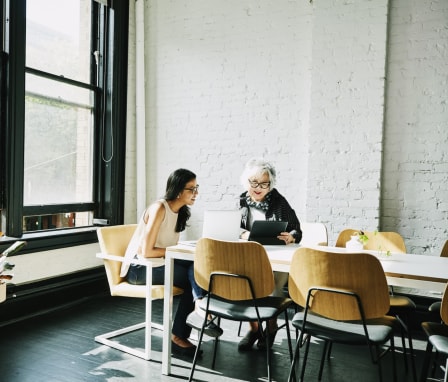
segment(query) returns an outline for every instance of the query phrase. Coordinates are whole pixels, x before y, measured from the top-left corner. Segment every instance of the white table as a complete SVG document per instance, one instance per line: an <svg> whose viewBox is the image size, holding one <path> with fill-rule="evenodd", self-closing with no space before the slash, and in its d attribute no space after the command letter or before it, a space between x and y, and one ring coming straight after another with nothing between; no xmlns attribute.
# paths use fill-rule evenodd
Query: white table
<svg viewBox="0 0 448 382"><path fill-rule="evenodd" d="M386 275L389 285L421 289L442 294L448 281L448 258L434 256L393 253L389 258L374 251L365 251L364 252L376 255L380 260ZM172 247L167 248L165 258L165 290L163 314L163 324L164 328L163 337L162 366L162 374L169 375L171 371L171 352L172 306L173 302L172 291L173 269L174 259L194 260L195 247L191 245L179 244ZM289 272L291 258L295 251L301 245L292 244L285 246L265 246L266 250L271 262L273 271ZM316 246L310 248L339 253L349 252L344 248Z"/></svg>

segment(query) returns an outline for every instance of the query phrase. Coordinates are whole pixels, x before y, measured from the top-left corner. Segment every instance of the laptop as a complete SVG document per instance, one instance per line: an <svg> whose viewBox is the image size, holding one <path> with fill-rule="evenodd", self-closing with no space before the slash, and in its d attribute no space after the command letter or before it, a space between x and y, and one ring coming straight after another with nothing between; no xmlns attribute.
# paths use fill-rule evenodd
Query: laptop
<svg viewBox="0 0 448 382"><path fill-rule="evenodd" d="M281 232L285 232L288 222L284 221L271 221L257 220L253 222L248 240L251 241L255 241L263 245L286 245L285 241L278 239L277 237Z"/></svg>
<svg viewBox="0 0 448 382"><path fill-rule="evenodd" d="M241 218L241 212L238 210L206 210L204 213L204 217L202 237L212 238L213 239L227 241L239 241Z"/></svg>

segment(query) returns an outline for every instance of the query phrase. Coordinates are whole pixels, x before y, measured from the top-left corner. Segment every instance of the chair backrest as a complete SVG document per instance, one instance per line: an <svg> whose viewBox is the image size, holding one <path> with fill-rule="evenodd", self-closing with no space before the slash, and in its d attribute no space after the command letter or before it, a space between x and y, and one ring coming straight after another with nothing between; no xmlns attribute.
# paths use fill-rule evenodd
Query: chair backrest
<svg viewBox="0 0 448 382"><path fill-rule="evenodd" d="M364 230L364 234L368 237L368 241L364 245L364 249L370 250L381 251L388 251L398 253L407 253L406 246L403 237L399 234L395 232L366 231ZM336 247L345 247L346 242L350 240L351 236L356 232L359 232L359 230L351 229L344 229L339 235L336 242Z"/></svg>
<svg viewBox="0 0 448 382"><path fill-rule="evenodd" d="M298 305L305 307L309 288L319 286L345 289L358 293L364 308L365 318L375 318L384 316L390 308L390 297L386 277L380 262L375 256L364 253L334 253L306 248L298 248L293 256L289 277L288 287L290 296ZM310 309L314 312L336 320L357 320L361 318L356 303L353 298L349 298L341 294L330 293L317 291L312 299Z"/></svg>
<svg viewBox="0 0 448 382"><path fill-rule="evenodd" d="M305 222L300 224L302 232L302 239L300 244L304 246L323 245L328 245L328 235L326 226L322 223L310 222Z"/></svg>
<svg viewBox="0 0 448 382"><path fill-rule="evenodd" d="M351 235L352 236L358 231L354 229L343 229L339 234L337 238L335 246L338 247L345 247L346 243L351 239Z"/></svg>
<svg viewBox="0 0 448 382"><path fill-rule="evenodd" d="M248 277L251 281L255 293L255 297L258 298L269 296L274 290L274 283L273 274L270 262L266 252L263 246L256 242L232 242L216 240L208 238L201 238L196 245L194 264L194 269L195 279L198 285L205 290L209 292L209 283L211 273L216 272L239 275ZM251 292L247 282L240 278L230 277L220 277L214 279L213 289L213 293L226 299L235 300L248 300L252 298Z"/></svg>
<svg viewBox="0 0 448 382"><path fill-rule="evenodd" d="M101 253L118 256L124 256L128 245L135 231L137 224L131 224L127 225L120 225L103 227L97 228L97 234ZM104 264L109 285L111 291L120 283L124 280L120 275L122 262L108 260L104 260Z"/></svg>
<svg viewBox="0 0 448 382"><path fill-rule="evenodd" d="M441 257L448 257L448 240L447 240L444 245L440 254Z"/></svg>

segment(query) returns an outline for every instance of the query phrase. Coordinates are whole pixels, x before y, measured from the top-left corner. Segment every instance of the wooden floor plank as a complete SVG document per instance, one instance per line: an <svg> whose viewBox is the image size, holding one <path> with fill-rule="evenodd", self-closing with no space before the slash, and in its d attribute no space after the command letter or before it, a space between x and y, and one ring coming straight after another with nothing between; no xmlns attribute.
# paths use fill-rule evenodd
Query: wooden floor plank
<svg viewBox="0 0 448 382"><path fill-rule="evenodd" d="M173 358L172 376L161 376L161 352L162 346L161 331L153 330L154 361L146 361L99 344L93 340L96 335L128 325L143 321L144 300L102 296L97 296L80 304L0 328L1 343L0 364L0 380L10 382L29 382L128 381L174 381L185 380L189 374L191 362L187 359ZM209 339L203 344L204 356L200 361L195 376L195 380L210 381L253 381L262 380L266 377L265 354L258 350L243 353L237 352L237 344L240 338L237 337L238 323L226 321L223 325L225 331L218 348L218 357L215 370L211 370L211 353L213 342ZM332 353L332 359L326 365L324 372L324 381L337 382L355 381L370 382L377 382L377 368L370 363L368 352L359 348L335 346ZM289 369L289 359L285 335L283 331L277 335L273 350L272 374L274 381L286 381ZM305 380L316 380L321 348L319 341L313 341ZM414 344L416 349L418 370L419 371L425 343L422 339L415 339ZM404 371L401 354L396 354L401 381L412 380ZM154 306L154 320L161 323L162 301L155 301ZM143 344L143 331L122 340L133 343L138 340ZM386 361L385 376L390 369ZM398 337L396 341L398 347L401 343ZM244 325L242 333L248 328Z"/></svg>

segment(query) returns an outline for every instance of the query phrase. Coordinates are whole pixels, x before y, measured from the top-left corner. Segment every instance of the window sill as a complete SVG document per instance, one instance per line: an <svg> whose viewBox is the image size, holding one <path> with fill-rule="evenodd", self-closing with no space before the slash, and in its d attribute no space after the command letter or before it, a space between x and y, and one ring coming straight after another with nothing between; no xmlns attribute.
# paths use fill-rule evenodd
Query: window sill
<svg viewBox="0 0 448 382"><path fill-rule="evenodd" d="M16 238L3 236L0 240L0 253L17 240L23 240L27 242L27 245L19 252L16 255L27 253L37 252L67 247L94 243L98 241L96 232L97 227L93 226L80 228L66 229L26 233L21 238Z"/></svg>

